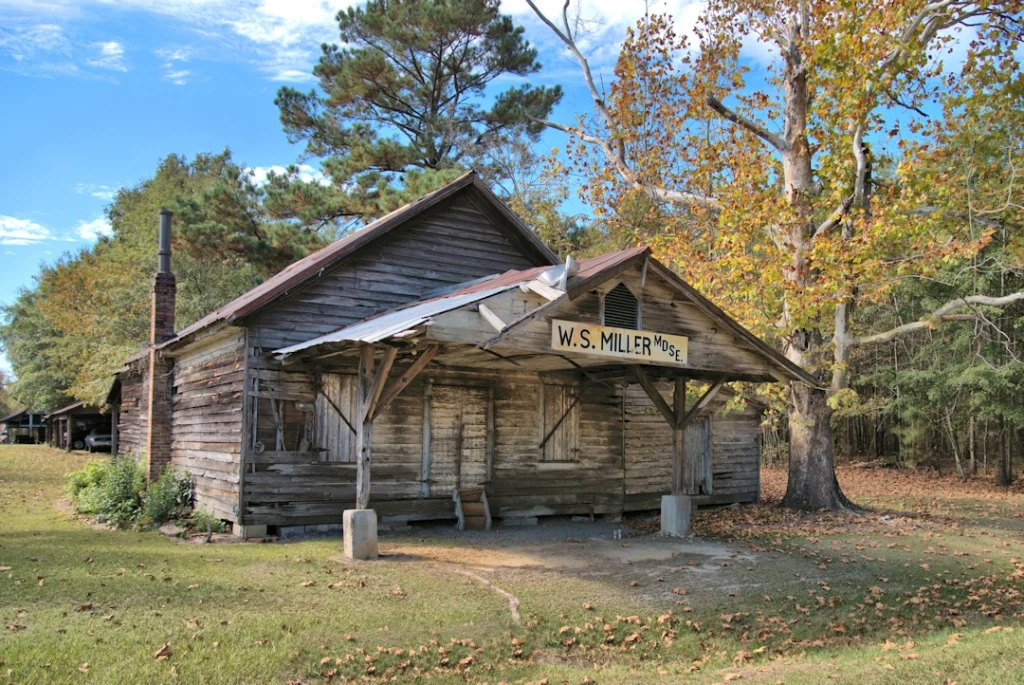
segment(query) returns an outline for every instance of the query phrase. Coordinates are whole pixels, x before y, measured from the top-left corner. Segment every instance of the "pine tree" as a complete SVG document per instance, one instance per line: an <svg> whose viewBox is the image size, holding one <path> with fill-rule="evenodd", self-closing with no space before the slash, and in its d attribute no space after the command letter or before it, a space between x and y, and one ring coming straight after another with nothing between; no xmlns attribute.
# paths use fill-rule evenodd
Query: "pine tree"
<svg viewBox="0 0 1024 685"><path fill-rule="evenodd" d="M523 29L499 12L499 0L371 0L363 6L338 13L340 39L344 46L326 45L314 73L321 89L303 93L288 87L281 88L276 99L286 133L292 142L305 142L307 156L320 158L332 184L326 185L278 176L271 177L268 189L269 205L277 215L299 217L304 221L335 221L349 217L371 218L396 208L447 182L469 167L498 175L500 165L490 163L493 149L524 138L535 139L543 128L535 120L546 117L562 95L560 87L513 86L491 98L489 88L498 78L525 77L540 70L535 51L523 37Z"/></svg>

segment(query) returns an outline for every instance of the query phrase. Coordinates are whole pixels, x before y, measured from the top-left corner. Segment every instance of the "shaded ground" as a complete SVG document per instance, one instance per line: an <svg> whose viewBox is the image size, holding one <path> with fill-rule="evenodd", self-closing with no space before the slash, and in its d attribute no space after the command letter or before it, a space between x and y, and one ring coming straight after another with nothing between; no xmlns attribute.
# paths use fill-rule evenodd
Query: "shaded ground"
<svg viewBox="0 0 1024 685"><path fill-rule="evenodd" d="M86 457L42 448L1 446L0 451L0 662L0 682L195 683L446 682L511 683L713 683L734 681L764 683L1024 683L1024 632L1021 628L1024 549L1018 524L1024 500L1019 493L910 474L858 470L840 471L840 481L854 500L877 508L870 516L855 518L792 514L767 505L700 514L694 521L699 539L678 542L650 536L655 524L642 518L628 522L624 540L612 537L619 524L546 521L540 527L457 534L448 526L432 526L381 539L384 560L370 563L344 562L336 537L277 544L179 544L157 533L97 530L70 519L52 505L61 495L64 473L83 464ZM776 498L785 474L765 473L766 499Z"/></svg>

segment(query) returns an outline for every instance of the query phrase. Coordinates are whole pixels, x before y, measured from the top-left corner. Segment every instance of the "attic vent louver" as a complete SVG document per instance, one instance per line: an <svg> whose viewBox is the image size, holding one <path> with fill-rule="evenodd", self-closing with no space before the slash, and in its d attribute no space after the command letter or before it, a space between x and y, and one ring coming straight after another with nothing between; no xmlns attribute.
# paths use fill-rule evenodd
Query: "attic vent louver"
<svg viewBox="0 0 1024 685"><path fill-rule="evenodd" d="M632 329L641 329L639 301L624 284L620 283L605 295L603 310L603 325Z"/></svg>

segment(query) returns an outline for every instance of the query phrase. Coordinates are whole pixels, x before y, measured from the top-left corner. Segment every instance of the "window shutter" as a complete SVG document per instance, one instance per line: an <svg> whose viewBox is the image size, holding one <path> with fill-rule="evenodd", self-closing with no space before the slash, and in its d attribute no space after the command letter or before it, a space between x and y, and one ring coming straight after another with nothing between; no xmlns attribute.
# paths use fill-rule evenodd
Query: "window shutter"
<svg viewBox="0 0 1024 685"><path fill-rule="evenodd" d="M639 301L624 284L620 283L611 290L604 296L603 319L603 325L632 329L640 329L639 312Z"/></svg>

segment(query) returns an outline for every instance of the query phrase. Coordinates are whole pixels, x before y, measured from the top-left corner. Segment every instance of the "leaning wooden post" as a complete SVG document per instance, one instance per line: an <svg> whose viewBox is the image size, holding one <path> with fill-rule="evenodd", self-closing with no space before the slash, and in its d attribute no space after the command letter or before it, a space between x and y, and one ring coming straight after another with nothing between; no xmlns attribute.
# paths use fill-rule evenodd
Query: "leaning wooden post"
<svg viewBox="0 0 1024 685"><path fill-rule="evenodd" d="M690 523L692 504L688 486L687 469L685 454L686 381L685 377L676 377L674 385L674 392L672 412L673 452L671 493L662 497L661 510L661 534L676 536L686 536L690 534Z"/></svg>
<svg viewBox="0 0 1024 685"><path fill-rule="evenodd" d="M344 553L347 558L365 560L378 558L377 528L376 512L368 508L370 498L372 438L372 416L367 410L374 397L374 347L366 344L360 351L357 385L357 410L355 418L356 444L356 507L343 512Z"/></svg>

